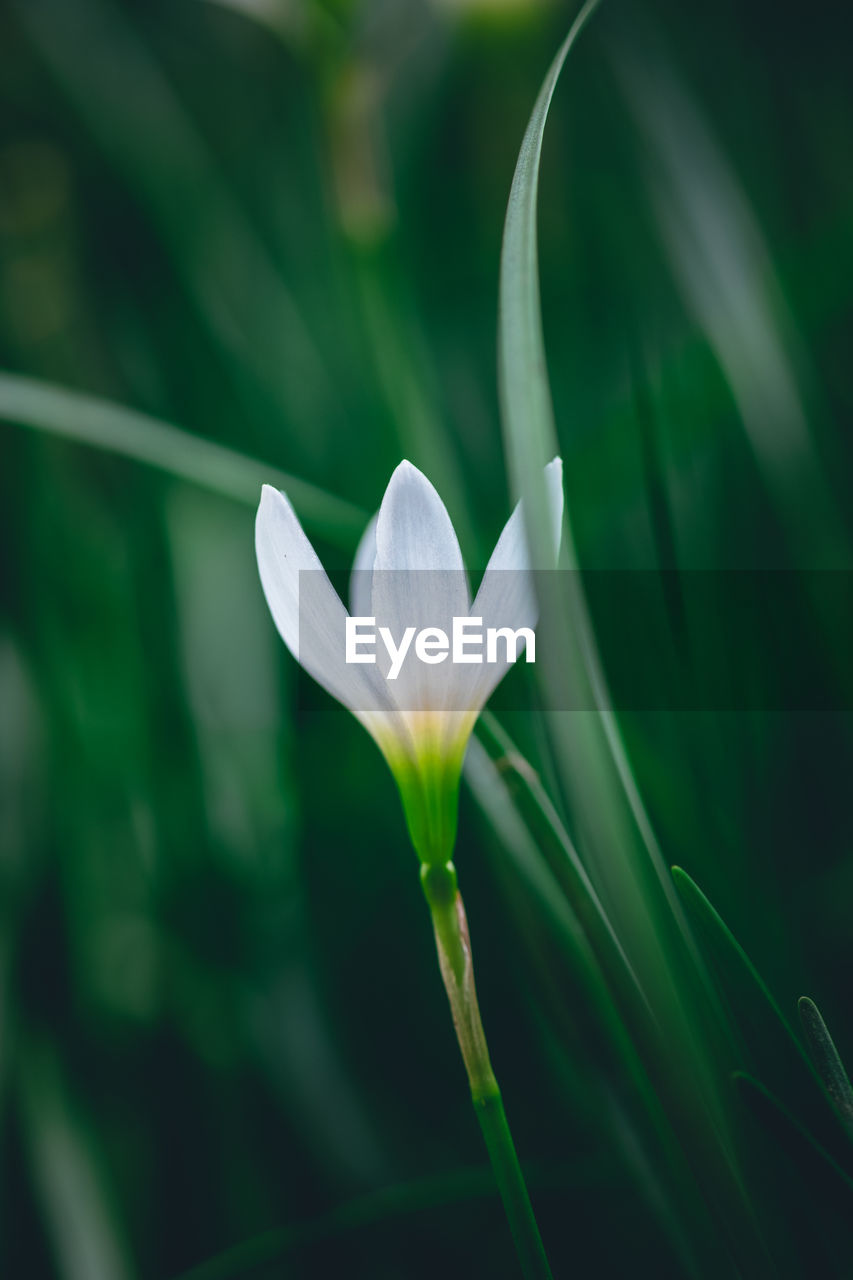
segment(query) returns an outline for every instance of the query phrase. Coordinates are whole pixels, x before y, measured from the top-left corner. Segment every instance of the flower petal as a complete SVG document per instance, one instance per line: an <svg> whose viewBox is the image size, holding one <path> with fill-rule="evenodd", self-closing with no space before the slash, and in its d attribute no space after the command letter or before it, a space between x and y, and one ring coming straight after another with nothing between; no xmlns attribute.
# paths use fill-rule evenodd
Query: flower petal
<svg viewBox="0 0 853 1280"><path fill-rule="evenodd" d="M503 529L489 562L480 592L490 571L529 570L530 564L524 521L523 502L519 502ZM556 567L561 537L564 500L562 460L557 456L544 469L546 493L550 516L553 541L553 564L543 567L550 568Z"/></svg>
<svg viewBox="0 0 853 1280"><path fill-rule="evenodd" d="M345 660L345 623L347 612L327 576L290 503L282 493L271 486L264 485L256 519L256 552L261 581L267 602L278 630L294 657L319 684L366 722L365 713L392 706L375 665L347 664Z"/></svg>
<svg viewBox="0 0 853 1280"><path fill-rule="evenodd" d="M431 570L458 571L464 576L464 566L457 538L445 506L432 484L417 468L407 461L402 461L393 472L381 504L377 519L377 568L384 570Z"/></svg>
<svg viewBox="0 0 853 1280"><path fill-rule="evenodd" d="M481 617L484 632L489 628L509 628L514 631L524 627L535 628L539 612L534 574L531 570L524 523L523 502L519 502L503 529L488 564L470 612L472 617ZM561 459L556 458L545 467L546 490L553 537L554 561L556 567L561 536L564 498L563 493ZM479 710L512 664L507 659L470 668L471 673L469 697ZM521 656L524 647L523 642L518 648L517 658ZM502 643L497 647L500 653L506 652Z"/></svg>
<svg viewBox="0 0 853 1280"><path fill-rule="evenodd" d="M470 604L468 581L454 529L440 497L425 476L408 462L402 462L393 473L380 507L376 529L377 550L373 577L372 608L378 627L385 627L398 645L413 627L415 634L426 628L438 628L450 637L453 617L466 615ZM397 676L387 685L401 711L440 711L449 708L453 680L449 653L443 661L429 664L409 652ZM382 670L387 674L392 664L386 656Z"/></svg>

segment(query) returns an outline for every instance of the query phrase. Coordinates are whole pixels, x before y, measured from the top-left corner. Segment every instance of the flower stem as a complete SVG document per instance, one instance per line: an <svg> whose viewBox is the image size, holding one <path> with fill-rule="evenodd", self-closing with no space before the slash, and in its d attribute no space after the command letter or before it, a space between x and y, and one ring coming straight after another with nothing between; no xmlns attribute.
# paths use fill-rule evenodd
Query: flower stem
<svg viewBox="0 0 853 1280"><path fill-rule="evenodd" d="M484 1138L525 1280L552 1280L552 1276L505 1114L499 1088L491 1066L477 1000L467 919L452 861L444 864L423 864L421 870L421 883L431 912L441 973L449 1001L456 1033L469 1081L473 1104Z"/></svg>

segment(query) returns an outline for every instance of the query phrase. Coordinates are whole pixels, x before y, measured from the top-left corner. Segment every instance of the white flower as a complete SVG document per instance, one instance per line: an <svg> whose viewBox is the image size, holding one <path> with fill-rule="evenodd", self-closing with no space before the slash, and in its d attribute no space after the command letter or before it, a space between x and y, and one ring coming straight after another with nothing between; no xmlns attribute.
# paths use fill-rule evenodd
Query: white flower
<svg viewBox="0 0 853 1280"><path fill-rule="evenodd" d="M467 742L481 709L511 663L508 655L501 662L405 661L395 679L389 679L390 660L377 643L375 662L347 663L345 637L347 613L285 495L265 484L256 518L256 552L263 589L277 629L296 660L332 695L352 711L377 742L400 788L412 841L424 864L449 861L455 836L459 779ZM369 524L357 551L350 587L351 616L371 618L398 643L407 628L439 628L450 635L454 618L482 619L482 628L534 628L538 616L520 503L508 520L492 554L473 604L457 538L443 502L426 477L406 460L394 470L377 515ZM559 544L563 505L561 461L556 457L544 470L554 537L554 565Z"/></svg>

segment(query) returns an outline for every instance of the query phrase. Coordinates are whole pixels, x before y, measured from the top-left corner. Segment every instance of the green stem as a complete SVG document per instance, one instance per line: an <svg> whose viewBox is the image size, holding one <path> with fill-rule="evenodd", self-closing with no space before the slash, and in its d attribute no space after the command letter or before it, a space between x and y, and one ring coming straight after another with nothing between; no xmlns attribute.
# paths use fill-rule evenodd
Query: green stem
<svg viewBox="0 0 853 1280"><path fill-rule="evenodd" d="M450 1004L455 1030L468 1076L473 1104L484 1138L525 1280L552 1280L552 1276L506 1117L499 1088L491 1066L476 995L467 919L452 861L445 864L422 864L421 882L432 916L440 968Z"/></svg>

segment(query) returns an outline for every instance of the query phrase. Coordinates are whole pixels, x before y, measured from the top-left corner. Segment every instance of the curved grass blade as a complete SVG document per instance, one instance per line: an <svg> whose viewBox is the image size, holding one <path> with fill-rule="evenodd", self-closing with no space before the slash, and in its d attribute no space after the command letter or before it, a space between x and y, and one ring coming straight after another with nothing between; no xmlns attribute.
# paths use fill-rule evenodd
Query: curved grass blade
<svg viewBox="0 0 853 1280"><path fill-rule="evenodd" d="M573 843L536 772L523 756L492 713L486 711L480 718L479 729L500 753L499 759L491 762L494 768L508 772L539 818L541 825L560 856L559 865L539 853L539 862L549 866L555 887L569 902L575 916L588 937L599 962L611 980L624 987L626 982L634 995L648 1008L641 986ZM466 757L466 779L473 785Z"/></svg>
<svg viewBox="0 0 853 1280"><path fill-rule="evenodd" d="M531 895L569 956L574 978L582 983L589 1003L611 1042L619 1047L624 1061L632 1061L635 1079L647 1089L634 1049L618 1016L604 974L607 966L601 966L595 952L600 940L590 936L589 917L595 906L594 901L584 901L583 888L576 894L568 894L542 854L518 807L497 762L493 760L479 739L473 736L468 746L463 775L470 791L509 859L514 871Z"/></svg>
<svg viewBox="0 0 853 1280"><path fill-rule="evenodd" d="M834 1042L816 1004L808 997L803 996L797 1003L802 1026L813 1063L831 1099L848 1128L853 1127L853 1088Z"/></svg>
<svg viewBox="0 0 853 1280"><path fill-rule="evenodd" d="M701 942L708 951L742 1045L751 1058L762 1062L764 1071L771 1071L785 1081L785 1092L796 1098L798 1108L807 1116L808 1122L843 1160L850 1158L834 1125L827 1124L826 1095L837 1106L835 1099L806 1053L769 989L749 957L705 895L683 868L673 867L673 878L690 920ZM842 1125L846 1120L838 1107L836 1117Z"/></svg>
<svg viewBox="0 0 853 1280"><path fill-rule="evenodd" d="M285 489L301 517L313 529L341 547L349 549L365 527L368 516L357 507L299 479L227 447L202 438L142 413L87 394L21 376L0 372L0 419L104 450L149 465L228 498L255 507L263 481Z"/></svg>
<svg viewBox="0 0 853 1280"><path fill-rule="evenodd" d="M535 841L513 801L500 770L476 737L471 739L466 755L463 776L480 809L497 835L502 845L510 854L514 869L537 901L557 933L585 966L593 966L586 936L575 911L539 852Z"/></svg>
<svg viewBox="0 0 853 1280"><path fill-rule="evenodd" d="M549 532L545 517L544 466L559 450L548 381L539 292L537 221L538 182L544 129L556 84L570 50L601 0L587 0L546 75L522 143L508 203L501 260L498 344L500 401L509 468L515 490L524 499L533 564L548 563ZM562 716L552 716L552 729L565 774L575 777L580 819L617 861L625 858L625 852L638 837L671 914L681 915L661 853L637 788L610 702L580 577L568 508L564 520L561 568L570 571L559 574L540 600L542 629L562 638L559 663L542 663L546 706L597 708L590 717L575 716L570 736ZM624 871L615 874L611 868L597 886L604 889L605 877L624 883ZM645 874L635 866L628 874Z"/></svg>
<svg viewBox="0 0 853 1280"><path fill-rule="evenodd" d="M748 977L751 985L759 992L768 1008L774 1015L802 1056L802 1050L788 1023L768 987L746 953L709 900L693 879L680 866L673 866L672 871L673 881L684 905L689 919L699 937L705 940L725 968L730 970L733 962L740 975Z"/></svg>
<svg viewBox="0 0 853 1280"><path fill-rule="evenodd" d="M705 1238L706 1223L695 1219L696 1206L684 1153L650 1075L642 1049L654 1019L621 948L584 873L569 838L534 771L516 749L493 716L487 715L489 738L509 749L497 760L493 760L477 736L470 740L463 777L517 874L566 949L574 982L583 989L583 999L573 998L573 1020L584 1028L582 1035L589 1045L605 1043L606 1051L616 1056L642 1102L650 1157L655 1163L654 1172L647 1168L635 1133L627 1146L643 1170L643 1194L651 1194L656 1178L664 1177L668 1195L655 1208L675 1248L682 1252L686 1275L696 1270L685 1240L692 1233L693 1244ZM551 830L557 853L573 871L568 881L544 854L537 837L540 827ZM528 811L541 803L542 823L533 828ZM510 783L532 804L523 806ZM558 992L558 999L565 1003L565 991ZM631 1008L631 995L637 1003Z"/></svg>
<svg viewBox="0 0 853 1280"><path fill-rule="evenodd" d="M570 799L579 850L655 1014L649 1033L650 1062L672 1110L688 1126L682 1140L695 1148L697 1174L726 1227L727 1246L743 1269L762 1267L766 1254L735 1156L727 1100L723 1097L693 987L709 985L635 783L608 696L577 565L567 511L564 523L560 568L576 571L556 575L552 590L540 591L540 627L553 656L540 664L538 673L560 778ZM543 471L558 447L547 373L540 307L536 215L542 140L553 92L568 53L599 3L587 0L546 75L522 143L508 204L501 261L498 345L500 402L509 470L514 489L523 500L532 565L549 564ZM697 1094L703 1098L703 1109L694 1107ZM552 709L578 707L570 714Z"/></svg>
<svg viewBox="0 0 853 1280"><path fill-rule="evenodd" d="M538 274L537 199L543 133L555 87L569 52L601 0L587 0L558 52L544 80L521 145L507 208L500 271L499 326L498 336L499 388L506 444L511 473L516 489L525 497L528 513L532 516L528 531L536 564L548 563L547 550L549 535L546 520L535 517L547 512L543 467L558 450L553 411L547 377Z"/></svg>

